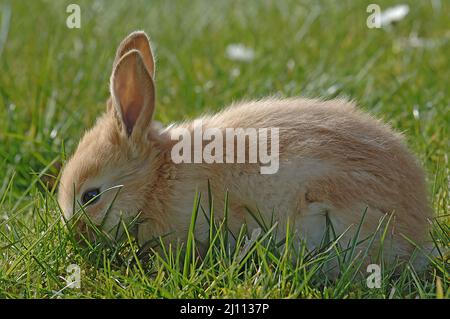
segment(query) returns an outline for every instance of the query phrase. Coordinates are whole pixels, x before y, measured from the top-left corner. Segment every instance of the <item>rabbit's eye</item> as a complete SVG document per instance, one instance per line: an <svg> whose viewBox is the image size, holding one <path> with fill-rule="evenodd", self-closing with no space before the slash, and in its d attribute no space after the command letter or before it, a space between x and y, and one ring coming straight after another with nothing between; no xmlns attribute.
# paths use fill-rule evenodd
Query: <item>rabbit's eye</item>
<svg viewBox="0 0 450 319"><path fill-rule="evenodd" d="M96 202L97 202L100 197L99 194L100 194L100 190L97 188L94 189L90 189L83 193L82 198L82 205L85 205L87 202L89 206L90 205Z"/></svg>

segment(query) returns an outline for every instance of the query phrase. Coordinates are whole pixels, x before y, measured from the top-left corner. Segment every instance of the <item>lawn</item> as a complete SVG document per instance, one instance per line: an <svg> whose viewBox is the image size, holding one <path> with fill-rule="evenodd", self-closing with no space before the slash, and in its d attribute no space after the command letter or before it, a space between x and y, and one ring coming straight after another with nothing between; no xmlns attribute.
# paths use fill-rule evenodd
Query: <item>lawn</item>
<svg viewBox="0 0 450 319"><path fill-rule="evenodd" d="M278 248L270 231L254 242L239 244L236 252L227 250L219 224L215 244L204 260L197 260L192 254L167 251L167 256L152 255L141 259L139 248L132 237L117 245L80 246L62 224L54 190L44 187L43 176L58 173L52 165L71 154L84 131L105 108L112 62L117 45L131 30L144 30L149 34L156 53L157 119L165 124L220 109L234 101L260 98L268 95L334 98L338 96L354 100L358 105L401 131L427 171L430 199L436 214L433 233L439 245L448 246L450 235L449 209L450 47L450 1L400 1L409 5L409 13L403 20L380 29L366 27L367 6L375 1L197 1L76 1L81 9L81 28L68 29L66 7L75 1L49 1L0 0L0 297L7 298L304 298L450 298L449 262L442 256L434 257L426 274L419 274L409 267L398 273L384 270L380 288L368 288L365 276L358 276L353 266L335 281L323 277L320 266L327 257L326 251L311 255L304 251L292 264L289 244ZM249 61L233 60L227 54L227 47L234 44L241 44L255 52ZM82 288L69 287L64 279L70 276L70 264L79 265ZM382 9L398 4L397 1L377 1ZM221 193L215 201L224 199ZM292 238L283 239L287 244Z"/></svg>

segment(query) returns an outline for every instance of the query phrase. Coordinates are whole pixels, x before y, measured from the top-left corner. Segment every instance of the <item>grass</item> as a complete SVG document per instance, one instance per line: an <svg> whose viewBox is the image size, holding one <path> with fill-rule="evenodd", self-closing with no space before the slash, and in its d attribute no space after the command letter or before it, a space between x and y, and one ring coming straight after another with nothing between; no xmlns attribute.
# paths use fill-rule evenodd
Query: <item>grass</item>
<svg viewBox="0 0 450 319"><path fill-rule="evenodd" d="M48 191L40 180L44 174L55 174L51 165L73 151L80 136L104 108L108 92L108 81L115 50L121 39L132 30L142 29L150 34L157 56L157 119L165 123L197 116L204 111L213 111L242 98L258 98L266 95L324 97L342 96L353 99L363 108L388 122L405 135L410 146L418 155L428 174L430 198L435 211L434 236L442 245L449 245L449 145L450 99L448 80L450 76L450 31L448 27L449 1L401 1L410 5L409 15L397 24L386 29L368 29L366 7L371 1L133 1L77 1L81 8L82 29L68 29L65 24L67 5L73 1L48 1L0 0L0 297L9 298L133 298L164 297L197 298L226 297L249 298L450 298L450 286L447 259L434 258L426 274L417 274L412 268L406 268L399 274L384 270L380 289L368 289L365 278L357 275L351 263L355 256L346 261L348 270L334 282L323 277L322 268L328 259L341 254L329 243L316 252L303 251L296 257L290 246L295 237L288 236L279 243L269 226L249 243L244 240L245 229L240 233L236 250L228 249L226 225L211 225L212 244L204 260L197 260L194 253L195 242L191 236L185 255L175 248L143 260L135 242L128 236L118 245L79 245L61 223L53 189ZM249 63L231 61L225 54L227 45L240 42L255 50L255 59ZM67 268L72 263L81 267L81 289L70 289L63 278L68 276ZM196 209L193 195L193 215L213 211L213 206ZM394 5L395 1L376 1L383 8ZM215 201L224 199L224 194L216 194ZM352 252L356 241L349 247Z"/></svg>

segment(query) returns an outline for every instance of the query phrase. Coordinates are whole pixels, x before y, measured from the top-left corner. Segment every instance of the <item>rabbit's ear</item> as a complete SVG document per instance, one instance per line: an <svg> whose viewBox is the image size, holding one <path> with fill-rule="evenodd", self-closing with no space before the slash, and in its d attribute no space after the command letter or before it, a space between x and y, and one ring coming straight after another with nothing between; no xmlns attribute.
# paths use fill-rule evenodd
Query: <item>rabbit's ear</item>
<svg viewBox="0 0 450 319"><path fill-rule="evenodd" d="M121 43L118 47L113 65L116 66L121 58L124 55L131 50L138 50L141 54L144 62L147 68L149 73L154 80L155 74L155 66L154 59L148 36L142 31L135 31L127 36Z"/></svg>
<svg viewBox="0 0 450 319"><path fill-rule="evenodd" d="M155 89L153 80L149 73L139 50L131 50L122 57L114 68L112 74L110 81L111 100L112 106L121 119L122 125L128 136L144 134L150 125L155 106Z"/></svg>

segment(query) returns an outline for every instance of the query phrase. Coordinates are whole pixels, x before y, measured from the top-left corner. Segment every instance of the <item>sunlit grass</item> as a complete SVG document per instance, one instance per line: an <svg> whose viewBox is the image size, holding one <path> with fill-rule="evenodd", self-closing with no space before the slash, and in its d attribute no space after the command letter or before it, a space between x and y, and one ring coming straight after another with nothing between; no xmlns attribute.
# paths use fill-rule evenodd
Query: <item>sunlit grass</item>
<svg viewBox="0 0 450 319"><path fill-rule="evenodd" d="M450 36L448 28L449 1L403 1L410 5L410 12L404 20L387 29L368 29L366 7L371 1L131 1L78 1L82 11L82 29L68 29L65 25L65 1L16 1L0 0L0 297L46 298L69 297L124 298L172 297L347 298L433 298L450 296L448 265L442 256L434 257L426 274L418 274L409 267L397 274L391 269L384 270L381 289L369 289L354 267L349 267L335 282L322 275L326 261L347 247L332 246L333 238L326 240L321 250L314 252L303 250L296 257L291 244L295 237L276 238L268 225L261 225L261 235L247 247L245 228L237 235L235 248L229 248L225 225L211 225L211 245L204 259L197 259L194 237L185 244L186 254L176 247L168 247L158 255L145 255L128 234L120 244L80 244L64 226L54 197L55 187L47 191L42 178L45 174L57 174L53 164L72 152L80 136L103 110L108 93L108 81L115 50L121 39L132 30L143 29L150 35L157 55L157 119L167 124L172 121L195 117L204 111L213 111L240 99L260 98L266 95L324 97L343 96L354 100L364 109L383 119L404 134L427 171L430 196L437 218L434 222L434 238L441 246L449 245L449 149L450 98L448 82L450 75ZM255 54L251 62L232 61L227 57L226 47L238 43L252 49ZM82 270L82 289L70 289L64 280L69 264L78 264ZM193 214L211 213L211 207L196 208L193 194ZM410 39L415 35L431 45L416 47ZM392 5L393 1L377 1L382 8ZM214 201L225 200L225 194L214 194Z"/></svg>

